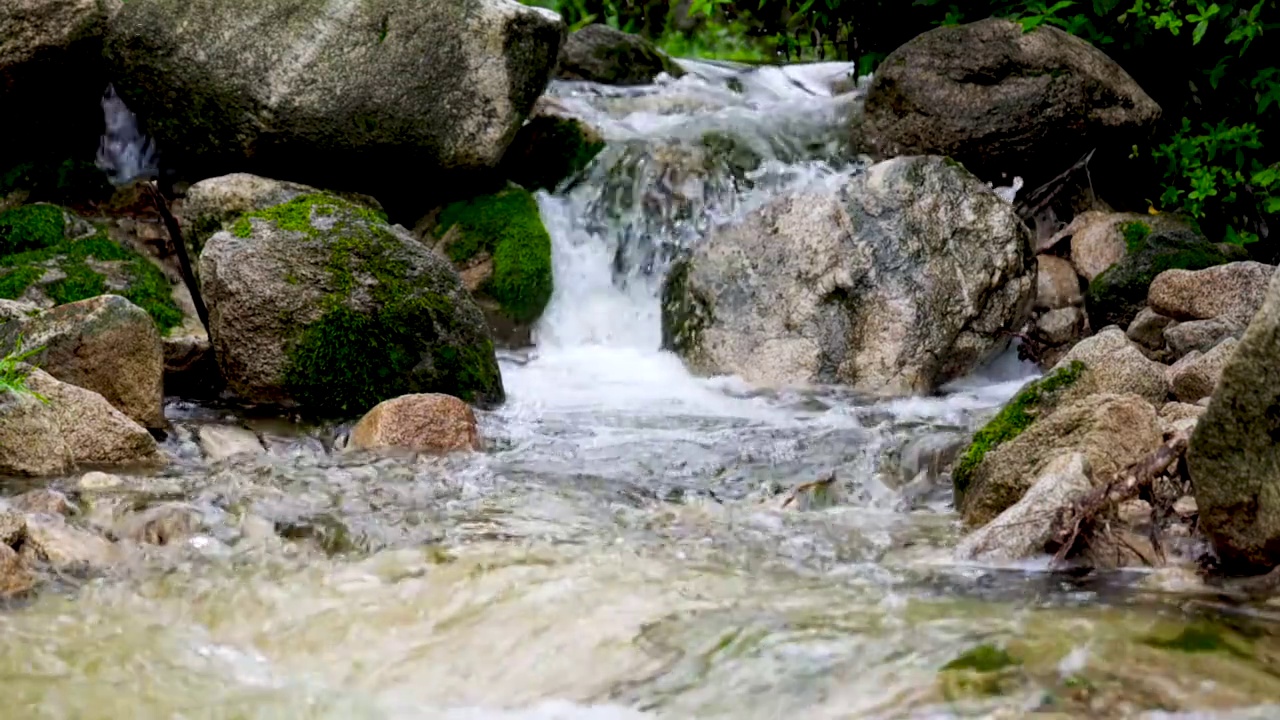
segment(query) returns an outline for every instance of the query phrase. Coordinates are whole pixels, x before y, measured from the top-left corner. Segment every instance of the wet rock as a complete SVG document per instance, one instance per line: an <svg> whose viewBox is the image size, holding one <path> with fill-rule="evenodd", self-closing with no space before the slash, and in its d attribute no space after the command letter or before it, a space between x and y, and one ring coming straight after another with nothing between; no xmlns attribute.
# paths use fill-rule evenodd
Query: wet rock
<svg viewBox="0 0 1280 720"><path fill-rule="evenodd" d="M604 147L605 143L600 131L580 118L574 116L555 97L543 96L535 105L527 122L523 125L503 159L504 176L530 190L542 189L553 190L564 180L580 173Z"/></svg>
<svg viewBox="0 0 1280 720"><path fill-rule="evenodd" d="M240 427L207 425L202 425L197 432L201 449L209 462L218 462L239 456L249 456L266 454L266 450L254 432Z"/></svg>
<svg viewBox="0 0 1280 720"><path fill-rule="evenodd" d="M774 385L836 382L873 395L926 392L966 373L1008 345L1004 330L1024 323L1034 297L1034 259L1029 252L1029 233L1009 206L966 171L940 157L910 157L877 164L840 191L814 191L779 198L734 225L719 228L668 274L662 294L663 346L677 351L695 373L735 373L754 383Z"/></svg>
<svg viewBox="0 0 1280 720"><path fill-rule="evenodd" d="M124 485L124 480L118 476L98 471L91 471L81 476L77 483L77 488L82 491L101 491L115 489Z"/></svg>
<svg viewBox="0 0 1280 720"><path fill-rule="evenodd" d="M1208 352L1228 338L1238 339L1243 334L1245 325L1223 318L1206 319L1178 323L1170 326L1164 332L1164 339L1172 359L1179 359L1193 351Z"/></svg>
<svg viewBox="0 0 1280 720"><path fill-rule="evenodd" d="M1158 351L1164 348L1166 329L1176 325L1176 321L1171 318L1159 314L1148 308L1144 308L1137 315L1126 331L1126 336L1132 341L1150 350Z"/></svg>
<svg viewBox="0 0 1280 720"><path fill-rule="evenodd" d="M1065 307L1046 312L1037 319L1035 327L1036 338L1052 346L1061 346L1072 342L1080 337L1084 330L1085 320L1084 312L1079 307Z"/></svg>
<svg viewBox="0 0 1280 720"><path fill-rule="evenodd" d="M44 348L28 360L59 380L96 392L122 412L145 427L160 428L166 425L162 407L164 358L160 334L147 312L120 296L103 295L98 297L61 305L36 316L0 327L0 355L12 350L21 341L26 348Z"/></svg>
<svg viewBox="0 0 1280 720"><path fill-rule="evenodd" d="M102 116L97 104L108 81L107 69L100 59L101 43L108 19L120 6L120 0L8 0L0 4L0 76L0 107L21 110L0 113L0 137L6 138L5 147L0 148L0 168L10 161L28 159L19 155L30 151L59 153L80 149L76 143L100 130Z"/></svg>
<svg viewBox="0 0 1280 720"><path fill-rule="evenodd" d="M1148 301L1154 310L1180 320L1206 320L1216 318L1235 323L1242 327L1247 325L1261 306L1268 286L1275 271L1275 266L1250 261L1230 263L1200 270L1169 270L1158 275L1153 279L1148 292Z"/></svg>
<svg viewBox="0 0 1280 720"><path fill-rule="evenodd" d="M992 562L1021 560L1044 553L1046 544L1052 537L1052 526L1058 510L1078 500L1092 489L1088 460L1084 454L1077 452L1067 452L1051 458L1039 472L1037 477L1022 497L988 523L965 537L956 548L955 555L958 560Z"/></svg>
<svg viewBox="0 0 1280 720"><path fill-rule="evenodd" d="M1205 354L1194 351L1181 359L1168 369L1168 374L1173 393L1177 399L1185 403L1195 402L1204 397L1212 395L1238 343L1233 338L1229 338Z"/></svg>
<svg viewBox="0 0 1280 720"><path fill-rule="evenodd" d="M14 546L20 543L25 534L26 524L26 516L22 511L13 507L6 501L0 501L0 545L7 546Z"/></svg>
<svg viewBox="0 0 1280 720"><path fill-rule="evenodd" d="M1160 108L1114 61L1086 42L1046 24L1027 34L1016 21L989 19L962 25L936 28L920 35L895 50L880 64L867 95L865 117L861 130L869 153L879 158L924 153L951 156L984 179L996 181L1004 173L1023 176L1032 188L1070 166L1093 148L1124 148L1148 132L1160 116Z"/></svg>
<svg viewBox="0 0 1280 720"><path fill-rule="evenodd" d="M350 447L363 450L398 449L428 453L445 453L457 451L477 450L481 447L475 417L471 407L457 398L441 394L416 394L403 396L382 402L367 413L353 429L350 438Z"/></svg>
<svg viewBox="0 0 1280 720"><path fill-rule="evenodd" d="M1091 279L1086 294L1086 305L1091 327L1099 328L1114 324L1126 327L1148 303L1148 289L1156 277L1167 270L1179 268L1195 270L1224 264L1248 255L1243 249L1235 246L1212 244L1197 232L1168 221L1142 220L1122 225L1126 246L1123 258ZM1160 313L1160 308L1153 305L1152 309Z"/></svg>
<svg viewBox="0 0 1280 720"><path fill-rule="evenodd" d="M150 433L112 406L97 393L58 381L41 370L34 370L26 380L29 389L43 397L47 402L33 395L9 392L0 394L0 474L27 475L48 475L64 473L81 464L108 465L130 464L154 461L157 447Z"/></svg>
<svg viewBox="0 0 1280 720"><path fill-rule="evenodd" d="M1188 495L1180 498L1174 503L1173 508L1174 512L1179 516L1185 518L1198 514L1198 505L1195 497Z"/></svg>
<svg viewBox="0 0 1280 720"><path fill-rule="evenodd" d="M595 23L586 26L568 36L559 54L557 77L568 80L583 80L612 85L639 85L651 83L659 75L664 72L673 77L680 77L685 73L674 61L645 38L615 29L605 24Z"/></svg>
<svg viewBox="0 0 1280 720"><path fill-rule="evenodd" d="M31 561L47 562L56 569L86 568L99 569L112 565L119 559L118 550L112 543L97 535L70 525L58 516L33 514L27 516L26 534L21 549L22 556Z"/></svg>
<svg viewBox="0 0 1280 720"><path fill-rule="evenodd" d="M1142 527L1149 524L1153 517L1153 508L1147 501L1139 499L1124 501L1117 508L1117 515L1120 521L1132 527Z"/></svg>
<svg viewBox="0 0 1280 720"><path fill-rule="evenodd" d="M1200 512L1200 527L1209 536L1226 572L1246 574L1267 572L1280 563L1280 410L1280 304L1280 277L1273 277L1263 303L1223 369L1221 380L1191 439L1186 459Z"/></svg>
<svg viewBox="0 0 1280 720"><path fill-rule="evenodd" d="M203 515L198 509L186 503L170 502L154 506L141 512L129 514L117 523L117 535L122 539L126 539L137 543L163 546L182 541L196 533L202 526Z"/></svg>
<svg viewBox="0 0 1280 720"><path fill-rule="evenodd" d="M74 507L65 494L54 490L44 489L37 489L20 494L9 499L9 504L13 509L29 513L40 513L50 515L68 515L73 512Z"/></svg>
<svg viewBox="0 0 1280 720"><path fill-rule="evenodd" d="M0 600L24 594L32 589L35 584L35 576L28 564L13 548L7 545L0 545Z"/></svg>
<svg viewBox="0 0 1280 720"><path fill-rule="evenodd" d="M166 394L188 398L212 398L217 396L222 384L210 341L205 333L163 337L164 369L164 390Z"/></svg>
<svg viewBox="0 0 1280 720"><path fill-rule="evenodd" d="M311 194L245 216L208 240L200 257L200 284L209 309L211 336L218 364L230 390L248 402L304 406L320 412L363 412L384 399L415 391L442 391L483 404L499 403L504 396L496 359L483 316L450 263L374 211L327 194Z"/></svg>
<svg viewBox="0 0 1280 720"><path fill-rule="evenodd" d="M104 47L121 95L146 124L170 164L206 178L233 167L268 176L284 176L321 187L350 187L374 194L410 192L387 172L388 167L409 167L446 187L495 167L553 71L564 33L563 21L553 13L517 3L480 0L392 0L375 5L354 0L302 5L284 0L261 0L250 5L204 2L175 5L165 0L130 0L111 23Z"/></svg>
<svg viewBox="0 0 1280 720"><path fill-rule="evenodd" d="M1020 499L1049 460L1065 452L1080 452L1087 458L1095 481L1100 482L1159 447L1163 437L1154 408L1139 395L1094 394L1052 407L1047 415L1039 416L1018 431L1017 415L1026 411L1011 403L1013 413L1003 412L975 437L978 458L967 475L959 506L964 521L971 526L986 524Z"/></svg>
<svg viewBox="0 0 1280 720"><path fill-rule="evenodd" d="M1139 395L1154 405L1163 405L1169 392L1165 366L1149 359L1133 344L1119 328L1111 327L1075 345L1067 355L1059 362L1057 367L1064 367L1075 361L1082 361L1088 369L1086 380L1089 392L1120 394L1131 393Z"/></svg>
<svg viewBox="0 0 1280 720"><path fill-rule="evenodd" d="M1042 254L1037 256L1037 280L1036 308L1052 310L1080 304L1084 301L1078 275L1070 262L1060 257Z"/></svg>

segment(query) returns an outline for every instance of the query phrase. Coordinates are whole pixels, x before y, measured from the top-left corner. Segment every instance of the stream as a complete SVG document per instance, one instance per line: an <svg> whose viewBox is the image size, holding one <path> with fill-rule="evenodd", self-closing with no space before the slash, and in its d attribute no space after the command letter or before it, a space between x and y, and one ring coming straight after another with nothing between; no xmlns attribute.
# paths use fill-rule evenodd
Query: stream
<svg viewBox="0 0 1280 720"><path fill-rule="evenodd" d="M633 89L555 82L550 92L567 108L599 125L609 144L581 179L538 199L554 244L555 295L535 332L536 349L501 357L508 403L479 416L486 452L442 458L371 457L339 450L344 427L316 427L169 400L168 466L153 474L127 474L110 488L84 488L78 476L51 481L78 502L77 523L110 528L149 508L179 506L198 518L193 534L163 545L122 543L122 560L104 572L62 577L33 599L0 607L0 716L17 719L332 718L562 719L709 718L1263 718L1280 716L1280 627L1261 609L1226 604L1180 569L1087 575L1049 572L1047 560L1002 567L956 564L950 553L960 533L942 466L969 434L1037 371L1011 354L932 397L870 402L835 387L762 391L730 378L694 378L660 346L658 295L664 269L683 249L772 196L809 184L843 182L866 165L847 158L842 124L859 91L832 94L831 83L850 71L838 62L757 70L686 61L688 76ZM201 423L246 424L264 437L265 455L221 463L204 462L192 434ZM824 491L789 494L829 473L837 479Z"/></svg>

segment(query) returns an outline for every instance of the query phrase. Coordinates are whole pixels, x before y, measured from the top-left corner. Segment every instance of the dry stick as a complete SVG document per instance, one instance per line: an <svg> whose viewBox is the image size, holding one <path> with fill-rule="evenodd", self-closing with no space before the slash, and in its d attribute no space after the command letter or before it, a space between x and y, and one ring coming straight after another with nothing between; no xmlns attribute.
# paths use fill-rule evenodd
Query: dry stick
<svg viewBox="0 0 1280 720"><path fill-rule="evenodd" d="M1065 508L1059 513L1054 524L1053 539L1059 546L1054 558L1055 563L1063 562L1082 538L1082 528L1088 528L1101 517L1106 509L1137 496L1143 488L1149 488L1156 477L1166 470L1185 453L1189 440L1189 433L1185 431L1178 433L1155 451L1116 474L1112 480L1092 490L1080 500Z"/></svg>
<svg viewBox="0 0 1280 720"><path fill-rule="evenodd" d="M190 259L178 223L171 213L167 200L151 181L141 183L160 214L179 259L180 269L184 283L188 289L199 319L208 334L209 324L208 313L192 270Z"/></svg>
<svg viewBox="0 0 1280 720"><path fill-rule="evenodd" d="M1026 195L1026 200L1019 206L1019 215L1025 219L1031 217L1049 205L1066 186L1068 180L1083 168L1087 172L1088 164L1096 151L1096 148L1091 150L1065 171L1037 188ZM1091 176L1090 185L1092 186Z"/></svg>

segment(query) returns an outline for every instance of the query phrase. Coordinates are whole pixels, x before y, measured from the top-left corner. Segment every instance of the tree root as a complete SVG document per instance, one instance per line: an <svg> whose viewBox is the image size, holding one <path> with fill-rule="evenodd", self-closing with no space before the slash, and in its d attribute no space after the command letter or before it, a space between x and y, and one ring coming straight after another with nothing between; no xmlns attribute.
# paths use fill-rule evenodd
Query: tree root
<svg viewBox="0 0 1280 720"><path fill-rule="evenodd" d="M1155 481L1169 470L1186 452L1190 433L1185 431L1176 434L1152 453L1117 473L1108 481L1096 487L1081 499L1059 510L1053 525L1052 538L1045 549L1054 554L1054 564L1060 564L1080 553L1091 543L1090 539L1105 533L1111 534L1110 525L1121 503L1135 498L1154 499L1152 488ZM1152 522L1150 541L1157 553L1163 556L1157 522ZM1127 547L1139 557L1152 564L1161 558L1148 558L1121 537L1116 540L1118 545ZM1156 517L1166 514L1157 510Z"/></svg>

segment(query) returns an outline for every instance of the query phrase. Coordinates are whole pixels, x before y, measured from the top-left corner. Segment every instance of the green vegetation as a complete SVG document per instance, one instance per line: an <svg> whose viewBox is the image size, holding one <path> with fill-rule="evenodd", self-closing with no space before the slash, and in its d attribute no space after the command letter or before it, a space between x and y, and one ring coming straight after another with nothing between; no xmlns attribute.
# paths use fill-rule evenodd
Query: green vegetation
<svg viewBox="0 0 1280 720"><path fill-rule="evenodd" d="M1133 253L1140 251L1143 247L1147 238L1151 233L1151 228L1149 224L1139 221L1124 223L1120 228L1125 242L1127 251Z"/></svg>
<svg viewBox="0 0 1280 720"><path fill-rule="evenodd" d="M442 210L436 232L439 238L456 226L458 235L445 250L455 263L466 262L482 252L490 253L493 261L493 276L481 290L494 298L509 317L518 322L531 322L541 314L552 294L551 239L542 223L536 200L522 188L510 187L498 193L452 204Z"/></svg>
<svg viewBox="0 0 1280 720"><path fill-rule="evenodd" d="M943 666L942 670L972 670L978 672L995 672L1021 663L1003 649L990 644L983 644L970 649L961 654Z"/></svg>
<svg viewBox="0 0 1280 720"><path fill-rule="evenodd" d="M26 384L26 380L34 368L23 363L26 359L42 351L43 347L23 350L22 338L19 338L15 349L10 353L0 358L0 396L10 393L33 396L42 402L47 403L47 398L31 390Z"/></svg>
<svg viewBox="0 0 1280 720"><path fill-rule="evenodd" d="M53 205L27 205L0 214L0 299L17 299L44 277L49 270L59 269L65 277L40 287L49 299L58 305L98 296L110 292L121 295L148 312L163 334L182 323L183 315L173 300L171 286L162 271L145 258L112 242L101 229L94 235L78 239L66 239L64 210ZM128 286L123 290L108 289L105 276L90 265L90 261L101 263L118 263L120 276Z"/></svg>
<svg viewBox="0 0 1280 720"><path fill-rule="evenodd" d="M1241 658L1250 659L1254 658L1254 653L1246 647L1243 641L1230 637L1220 629L1206 623L1200 623L1183 628L1179 634L1171 638L1150 637L1142 641L1147 645L1163 649L1180 651L1186 653L1206 653L1219 652L1231 654Z"/></svg>
<svg viewBox="0 0 1280 720"><path fill-rule="evenodd" d="M409 265L402 256L402 244L387 229L385 216L366 207L322 193L303 195L289 202L246 215L233 224L232 234L246 238L251 232L254 218L322 242L332 285L321 318L303 327L288 351L289 363L282 382L289 395L308 408L324 412L360 413L384 400L409 392L445 391L468 401L486 401L502 394L491 342L486 338L472 346L456 347L449 338L456 335L453 300L428 286L429 279L411 277ZM368 288L377 307L368 313L352 308L349 300L358 283L357 274L367 274L377 282ZM323 231L314 221L322 216L333 226Z"/></svg>
<svg viewBox="0 0 1280 720"><path fill-rule="evenodd" d="M560 11L573 29L595 21L649 37L673 55L764 62L837 58L856 62L858 75L869 73L897 47L930 28L999 16L1017 21L1028 31L1047 25L1084 38L1114 58L1164 109L1162 124L1151 144L1133 148L1133 195L1122 209L1147 210L1146 201L1195 218L1211 238L1245 246L1267 263L1280 259L1280 241L1274 234L1280 218L1280 142L1271 137L1280 121L1280 62L1264 36L1280 31L1280 3L1275 0L1060 0L772 0L524 0Z"/></svg>
<svg viewBox="0 0 1280 720"><path fill-rule="evenodd" d="M1002 444L1014 439L1032 424L1046 404L1055 400L1061 391L1072 386L1081 376L1085 370L1085 365L1079 361L1075 361L1027 385L991 420L976 434L971 444L954 466L952 476L957 495L957 503L970 486L977 470L987 453L994 450Z"/></svg>

